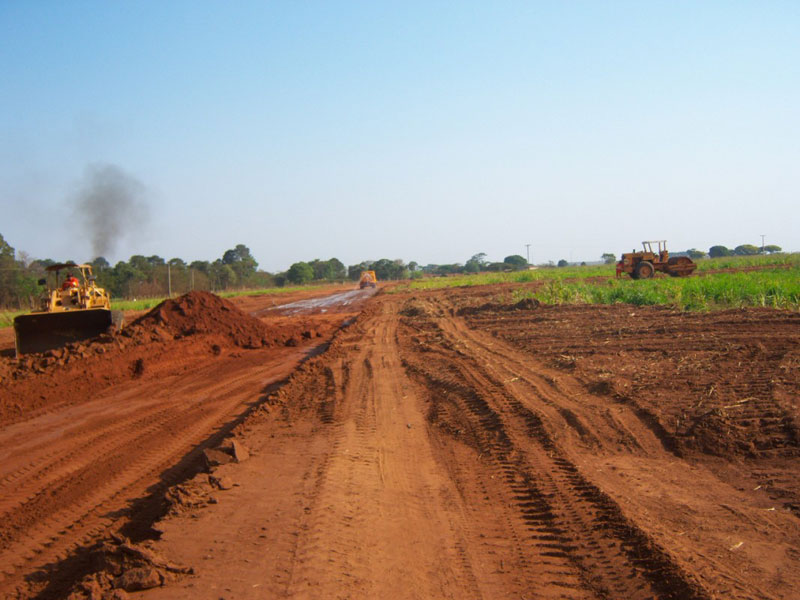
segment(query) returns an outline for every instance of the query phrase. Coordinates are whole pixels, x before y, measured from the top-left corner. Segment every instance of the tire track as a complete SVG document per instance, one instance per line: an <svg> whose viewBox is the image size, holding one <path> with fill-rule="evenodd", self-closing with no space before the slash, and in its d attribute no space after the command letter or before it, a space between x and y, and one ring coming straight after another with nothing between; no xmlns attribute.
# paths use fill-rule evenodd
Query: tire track
<svg viewBox="0 0 800 600"><path fill-rule="evenodd" d="M435 391L431 399L434 404L442 395L454 406L451 411L470 416L472 442L507 486L530 533L529 551L542 559L559 561L556 568L573 571L577 567L585 584L600 597L661 598L704 598L709 596L693 581L688 580L670 557L624 517L616 504L583 477L578 468L562 453L545 426L541 415L528 408L492 370L490 358L463 345L462 337L443 310L427 307L422 312L427 319L414 318L416 327L422 319L429 334L426 339L441 343L418 343L404 357L408 369ZM575 584L566 578L562 583L567 587Z"/></svg>
<svg viewBox="0 0 800 600"><path fill-rule="evenodd" d="M27 447L31 460L3 477L0 531L0 593L25 595L22 574L64 559L70 552L125 521L130 499L138 497L165 472L188 452L200 452L196 448L216 430L258 398L265 382L282 378L295 363L283 360L259 365L249 361L237 367L233 360L221 365L216 361L170 380L168 387L156 383L127 387L59 415L67 427L65 435L56 437L45 431L45 442L31 441ZM33 435L37 425L35 419L26 425ZM71 422L72 413L81 414L82 422Z"/></svg>

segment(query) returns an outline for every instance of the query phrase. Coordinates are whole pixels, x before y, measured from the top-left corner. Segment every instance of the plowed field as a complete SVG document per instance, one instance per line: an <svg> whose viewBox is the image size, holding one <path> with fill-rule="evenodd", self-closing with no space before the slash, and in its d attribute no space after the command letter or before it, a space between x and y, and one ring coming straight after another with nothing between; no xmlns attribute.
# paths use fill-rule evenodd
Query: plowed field
<svg viewBox="0 0 800 600"><path fill-rule="evenodd" d="M760 309L690 314L655 308L495 304L492 287L407 295L352 296L277 309L248 303L246 314L211 297L179 301L147 316L127 334L19 365L4 364L0 460L0 593L13 598L104 597L144 588L135 597L148 598L797 598L800 587L800 453L797 398L800 381L800 314ZM126 536L149 556L148 568L131 568L89 547L115 533ZM236 441L232 459L209 460L225 437Z"/></svg>

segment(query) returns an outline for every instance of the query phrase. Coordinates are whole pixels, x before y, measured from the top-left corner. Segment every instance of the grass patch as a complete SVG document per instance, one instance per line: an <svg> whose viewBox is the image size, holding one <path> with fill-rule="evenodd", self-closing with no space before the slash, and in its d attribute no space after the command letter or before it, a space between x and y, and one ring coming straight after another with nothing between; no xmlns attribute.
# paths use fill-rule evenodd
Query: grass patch
<svg viewBox="0 0 800 600"><path fill-rule="evenodd" d="M543 268L532 271L521 271L506 273L487 273L469 274L441 277L432 277L420 279L401 284L391 289L390 293L458 287L488 285L504 283L525 283L550 280L583 279L597 277L613 277L615 273L615 265L592 265L586 266Z"/></svg>
<svg viewBox="0 0 800 600"><path fill-rule="evenodd" d="M9 327L13 325L13 319L19 315L25 314L29 311L0 311L0 328Z"/></svg>
<svg viewBox="0 0 800 600"><path fill-rule="evenodd" d="M636 305L665 305L687 310L705 310L742 307L765 307L795 310L800 309L800 268L790 269L768 269L750 272L712 274L704 277L674 278L659 278L641 281L634 281L627 278L607 280L603 285L577 281L551 281L538 289L529 291L531 296L542 302L550 304L572 304L576 303L607 304L624 303Z"/></svg>
<svg viewBox="0 0 800 600"><path fill-rule="evenodd" d="M699 271L715 270L722 269L754 267L785 266L800 267L800 253L776 253L770 255L740 256L703 259L696 261Z"/></svg>

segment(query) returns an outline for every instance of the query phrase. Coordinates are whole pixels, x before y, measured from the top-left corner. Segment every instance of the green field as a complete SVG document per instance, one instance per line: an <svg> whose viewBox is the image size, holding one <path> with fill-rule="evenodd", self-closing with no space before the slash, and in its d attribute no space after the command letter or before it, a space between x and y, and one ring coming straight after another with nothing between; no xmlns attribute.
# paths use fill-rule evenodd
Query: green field
<svg viewBox="0 0 800 600"><path fill-rule="evenodd" d="M614 265L553 268L507 273L487 273L446 277L428 278L397 286L395 292L503 283L524 283L541 282L540 286L522 288L509 295L508 301L517 301L525 297L532 297L547 304L579 303L653 305L665 305L687 310L699 310L751 306L796 309L800 308L800 253L763 256L708 259L698 261L698 273L721 269L759 267L759 270L730 273L713 273L685 278L659 277L651 280L635 281L626 276L616 280ZM599 280L586 281L591 278L604 278Z"/></svg>
<svg viewBox="0 0 800 600"><path fill-rule="evenodd" d="M675 278L662 278L640 281L635 281L628 278L610 279L602 284L577 281L550 281L538 289L528 291L527 295L547 304L578 303L611 304L622 303L637 305L665 305L687 310L708 310L712 309L755 306L797 310L800 306L800 267L789 269L769 269L750 272L716 273L701 277Z"/></svg>

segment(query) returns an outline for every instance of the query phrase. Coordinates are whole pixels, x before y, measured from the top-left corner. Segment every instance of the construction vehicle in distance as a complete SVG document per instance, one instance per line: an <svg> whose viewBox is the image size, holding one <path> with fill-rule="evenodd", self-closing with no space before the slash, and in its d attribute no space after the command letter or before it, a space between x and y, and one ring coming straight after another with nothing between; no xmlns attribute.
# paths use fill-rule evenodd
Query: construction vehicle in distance
<svg viewBox="0 0 800 600"><path fill-rule="evenodd" d="M616 263L616 276L620 277L621 273L627 273L632 279L648 279L654 276L656 271L663 272L675 277L683 277L688 276L698 267L688 256L670 257L667 249L665 240L657 240L655 241L642 241L644 251L640 252L634 251L622 254L621 260Z"/></svg>
<svg viewBox="0 0 800 600"><path fill-rule="evenodd" d="M368 271L362 271L360 276L359 285L359 289L363 289L367 287L377 288L377 278L374 270L370 270Z"/></svg>
<svg viewBox="0 0 800 600"><path fill-rule="evenodd" d="M96 284L90 264L59 263L46 267L48 278L40 279L38 283L45 286L38 309L26 315L17 316L14 321L16 355L41 352L63 346L71 342L87 339L105 332L113 326L120 330L123 321L121 312L110 310L110 295Z"/></svg>

